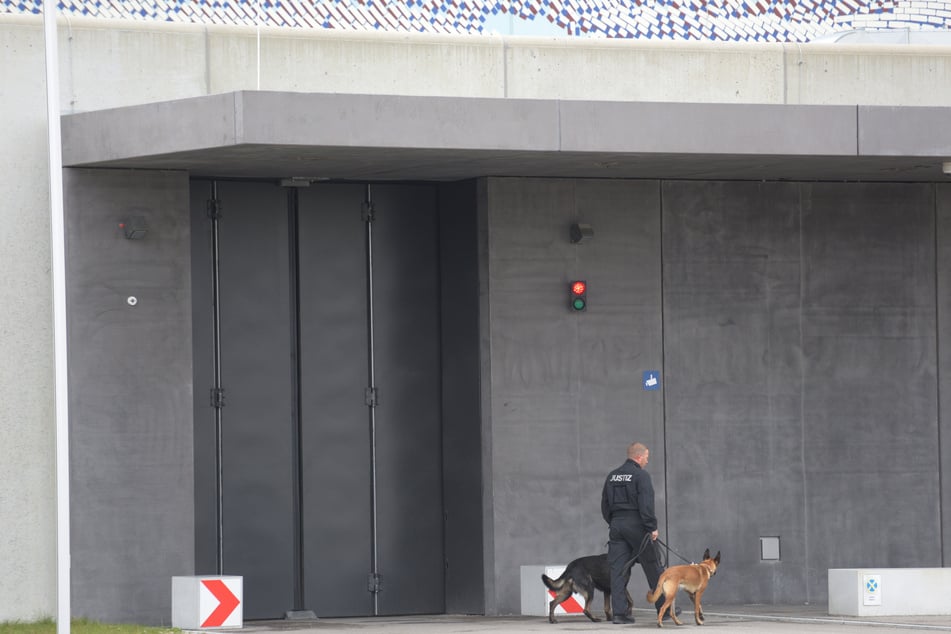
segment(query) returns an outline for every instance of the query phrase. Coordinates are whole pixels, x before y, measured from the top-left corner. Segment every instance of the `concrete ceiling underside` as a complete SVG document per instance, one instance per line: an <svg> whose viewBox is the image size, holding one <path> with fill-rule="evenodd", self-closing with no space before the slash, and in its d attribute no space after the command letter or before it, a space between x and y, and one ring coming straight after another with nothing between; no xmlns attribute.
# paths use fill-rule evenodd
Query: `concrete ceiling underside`
<svg viewBox="0 0 951 634"><path fill-rule="evenodd" d="M407 180L451 181L486 176L732 180L945 182L951 179L941 171L951 152L951 109L939 108L587 102L253 92L241 92L63 116L63 164L69 167L181 170L200 177L370 181Z"/></svg>

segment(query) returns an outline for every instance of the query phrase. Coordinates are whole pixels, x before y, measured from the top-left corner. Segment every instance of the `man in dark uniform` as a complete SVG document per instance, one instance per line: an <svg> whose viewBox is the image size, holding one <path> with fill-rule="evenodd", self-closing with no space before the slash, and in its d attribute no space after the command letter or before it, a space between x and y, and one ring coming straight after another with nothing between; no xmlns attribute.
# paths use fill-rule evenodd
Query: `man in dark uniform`
<svg viewBox="0 0 951 634"><path fill-rule="evenodd" d="M645 468L649 458L649 450L642 443L633 443L628 448L626 461L619 467L608 474L603 487L601 507L603 517L610 527L609 534L608 560L611 570L611 592L613 624L634 623L634 618L630 616L626 598L627 577L624 573L625 564L635 557L642 567L651 589L655 588L663 569L658 559L654 542L658 537L658 524L654 509L654 492L651 479ZM662 596L654 605L659 610L663 603Z"/></svg>

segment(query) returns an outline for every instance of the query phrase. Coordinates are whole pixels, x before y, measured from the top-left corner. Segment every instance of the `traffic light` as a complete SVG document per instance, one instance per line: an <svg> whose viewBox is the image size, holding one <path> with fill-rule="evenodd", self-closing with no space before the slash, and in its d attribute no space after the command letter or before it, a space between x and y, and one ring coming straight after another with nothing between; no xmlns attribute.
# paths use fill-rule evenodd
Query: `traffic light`
<svg viewBox="0 0 951 634"><path fill-rule="evenodd" d="M575 312L586 311L587 305L587 283L583 280L575 280L570 283L570 308Z"/></svg>

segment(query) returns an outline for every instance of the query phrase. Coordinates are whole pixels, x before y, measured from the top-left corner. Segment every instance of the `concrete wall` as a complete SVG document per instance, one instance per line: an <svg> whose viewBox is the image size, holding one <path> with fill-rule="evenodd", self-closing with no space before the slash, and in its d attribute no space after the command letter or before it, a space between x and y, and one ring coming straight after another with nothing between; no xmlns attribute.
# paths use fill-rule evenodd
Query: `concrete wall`
<svg viewBox="0 0 951 634"><path fill-rule="evenodd" d="M951 99L951 46L920 46L748 43L670 42L529 37L455 36L319 31L265 28L260 30L260 58L257 30L248 28L73 18L59 21L60 91L63 112L75 112L239 90L276 90L312 92L602 100L789 104L946 105ZM7 85L25 85L26 95L17 90L9 107L19 111L24 98L44 97L42 75L43 31L40 18L5 14L0 17L0 37L11 60L27 60L31 65L7 64L0 72Z"/></svg>
<svg viewBox="0 0 951 634"><path fill-rule="evenodd" d="M496 602L500 614L518 611L518 565L566 562L577 555L603 552L607 534L597 506L604 473L622 460L625 444L638 439L649 444L663 540L684 556L696 559L706 547L723 552L723 565L707 599L710 603L822 603L827 599L826 570L830 567L942 567L942 464L949 460L938 416L939 340L935 307L947 302L946 280L936 293L935 245L947 242L946 228L935 236L935 185L576 181L490 178L488 194L492 418ZM574 315L566 309L567 279L584 278L589 282L589 311ZM596 236L590 243L568 244L567 225L575 220L591 223ZM761 562L759 537L780 537L781 561ZM663 391L650 393L640 387L643 370L661 370ZM635 598L644 588L639 572L631 586Z"/></svg>
<svg viewBox="0 0 951 634"><path fill-rule="evenodd" d="M0 74L0 118L6 122L0 129L0 188L5 203L0 208L0 339L0 493L0 558L4 571L0 576L0 621L48 616L55 612L56 534L52 304L48 159L46 122L44 58L39 48L37 27L24 28L17 23L0 27L0 50L4 51Z"/></svg>
<svg viewBox="0 0 951 634"><path fill-rule="evenodd" d="M261 30L261 64L257 65L256 30L74 19L59 21L60 94L63 113L246 89L467 96L716 102L919 105L946 105L951 99L948 47L854 47L819 45L733 45L486 37L480 38ZM0 115L5 123L0 130L0 192L5 200L0 255L4 273L0 291L0 395L4 404L0 417L0 557L5 567L0 579L0 621L55 613L55 523L53 461L51 292L43 30L39 16L0 15ZM621 457L614 438L600 438L601 450L585 458L585 486L594 481L596 469ZM947 193L942 199L942 227L947 223ZM566 544L564 554L595 543ZM571 325L555 321L553 331L570 331ZM578 521L590 522L588 511L578 511ZM503 399L494 405L506 412Z"/></svg>
<svg viewBox="0 0 951 634"><path fill-rule="evenodd" d="M937 333L935 327L934 190L932 185L751 184L668 183L664 194L665 354L667 360L668 446L677 448L678 460L670 475L670 497L679 501L670 519L677 542L724 550L723 580L710 600L762 602L824 602L827 568L873 563L881 567L942 565L939 505L937 386ZM760 536L780 536L782 562L760 563ZM693 510L710 506L699 523Z"/></svg>
<svg viewBox="0 0 951 634"><path fill-rule="evenodd" d="M71 204L67 225L70 380L71 467L72 599L75 615L115 622L170 623L171 576L194 574L195 556L190 241L187 175L181 172L139 172L96 170L67 170L64 191ZM144 240L128 240L117 224L130 213L141 216L149 228Z"/></svg>
<svg viewBox="0 0 951 634"><path fill-rule="evenodd" d="M670 471L671 544L686 557L698 557L706 547L723 553L722 567L707 602L747 595L749 603L804 602L808 586L803 563L808 551L805 478L801 321L802 235L801 186L793 183L664 183L664 271L665 343L668 446L676 458ZM780 536L783 561L775 564L759 564L759 536Z"/></svg>
<svg viewBox="0 0 951 634"><path fill-rule="evenodd" d="M644 370L663 370L660 186L656 181L606 181L523 179L488 179L488 323L490 376L494 552L489 555L494 567L496 609L502 614L519 611L519 565L566 563L579 555L603 552L608 530L600 514L600 492L606 472L625 461L627 444L639 439L651 449L650 471L654 480L659 518L666 532L666 497L663 391L644 391L639 384ZM568 284L571 279L586 279L588 283L588 312L574 313L568 309ZM574 221L593 225L594 240L571 245L568 228ZM630 588L634 597L647 591L638 572Z"/></svg>

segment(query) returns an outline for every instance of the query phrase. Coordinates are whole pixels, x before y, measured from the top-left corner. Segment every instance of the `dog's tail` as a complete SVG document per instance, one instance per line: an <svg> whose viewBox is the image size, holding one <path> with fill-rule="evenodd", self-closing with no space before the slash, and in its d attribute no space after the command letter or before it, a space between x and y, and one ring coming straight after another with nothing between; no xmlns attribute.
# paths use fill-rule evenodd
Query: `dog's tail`
<svg viewBox="0 0 951 634"><path fill-rule="evenodd" d="M665 595L664 586L664 581L659 581L656 588L652 590L647 593L646 598L649 603L654 603L663 595Z"/></svg>
<svg viewBox="0 0 951 634"><path fill-rule="evenodd" d="M542 573L541 578L543 582L550 590L557 591L561 590L564 585L566 581L564 575L561 576L557 579L552 579L546 575Z"/></svg>

